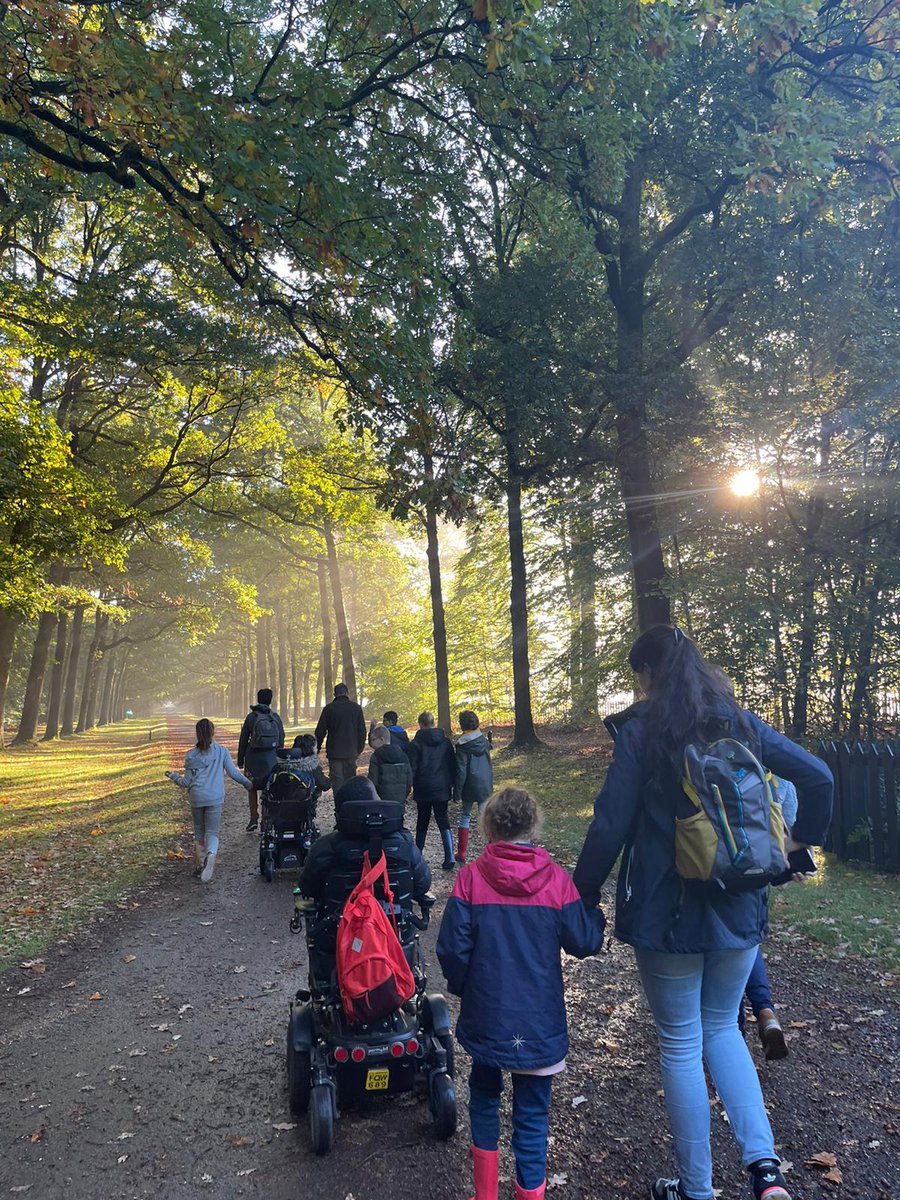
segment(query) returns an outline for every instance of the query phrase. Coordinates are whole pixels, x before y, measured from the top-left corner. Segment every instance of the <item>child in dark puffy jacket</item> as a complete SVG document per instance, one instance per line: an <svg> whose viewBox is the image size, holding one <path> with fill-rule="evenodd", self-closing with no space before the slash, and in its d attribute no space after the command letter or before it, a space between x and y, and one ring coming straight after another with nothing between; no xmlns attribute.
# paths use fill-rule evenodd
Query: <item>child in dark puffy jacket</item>
<svg viewBox="0 0 900 1200"><path fill-rule="evenodd" d="M323 770L318 756L316 738L311 734L302 734L295 737L291 749L286 752L282 752L279 756L285 758L293 769L304 772L312 776L319 791L324 792L331 790L331 781Z"/></svg>
<svg viewBox="0 0 900 1200"><path fill-rule="evenodd" d="M476 1200L498 1200L500 1105L504 1071L511 1071L513 1094L513 1147L516 1163L515 1200L542 1200L545 1194L547 1147L552 1077L564 1069L568 1042L560 950L581 958L598 953L603 941L603 916L599 909L587 910L567 872L553 862L546 850L533 844L540 816L536 801L522 789L506 788L490 798L483 813L485 852L458 875L441 924L436 951L451 992L462 998L456 1037L473 1058L469 1102Z"/></svg>
<svg viewBox="0 0 900 1200"><path fill-rule="evenodd" d="M476 804L480 816L493 789L493 776L489 742L480 731L480 722L476 713L465 709L458 718L462 734L455 748L456 769L454 787L454 795L460 806L456 861L461 864L466 863L472 808Z"/></svg>
<svg viewBox="0 0 900 1200"><path fill-rule="evenodd" d="M391 731L383 725L376 725L370 733L369 740L373 750L368 769L368 776L382 801L397 803L404 807L412 787L413 776L408 757L399 744L395 744L392 740Z"/></svg>

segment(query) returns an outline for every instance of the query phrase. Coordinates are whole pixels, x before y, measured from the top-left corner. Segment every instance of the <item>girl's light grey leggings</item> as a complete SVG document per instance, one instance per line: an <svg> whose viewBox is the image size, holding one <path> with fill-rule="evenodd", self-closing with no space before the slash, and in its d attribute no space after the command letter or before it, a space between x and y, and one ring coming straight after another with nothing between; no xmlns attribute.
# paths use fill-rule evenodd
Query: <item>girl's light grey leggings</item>
<svg viewBox="0 0 900 1200"><path fill-rule="evenodd" d="M216 854L219 846L219 835L223 805L212 806L192 807L195 841L205 843L208 853Z"/></svg>

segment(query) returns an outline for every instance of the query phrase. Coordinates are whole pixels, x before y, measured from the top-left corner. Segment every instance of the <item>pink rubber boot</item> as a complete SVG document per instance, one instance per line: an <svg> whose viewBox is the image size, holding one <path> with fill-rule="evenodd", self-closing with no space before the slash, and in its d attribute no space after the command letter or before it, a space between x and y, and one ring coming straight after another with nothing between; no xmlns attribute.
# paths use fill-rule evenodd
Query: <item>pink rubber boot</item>
<svg viewBox="0 0 900 1200"><path fill-rule="evenodd" d="M477 1148L473 1144L471 1151L473 1160L475 1192L471 1200L498 1200L499 1174L499 1150L488 1151Z"/></svg>

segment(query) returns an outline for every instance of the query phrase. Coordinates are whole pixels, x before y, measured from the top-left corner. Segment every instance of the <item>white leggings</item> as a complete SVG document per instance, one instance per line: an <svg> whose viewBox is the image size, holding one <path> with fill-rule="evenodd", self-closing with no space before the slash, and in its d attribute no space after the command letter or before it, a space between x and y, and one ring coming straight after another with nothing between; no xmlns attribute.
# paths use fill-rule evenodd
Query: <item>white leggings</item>
<svg viewBox="0 0 900 1200"><path fill-rule="evenodd" d="M216 854L219 846L219 835L223 805L214 805L212 806L192 807L195 841L205 845L207 851L212 854Z"/></svg>

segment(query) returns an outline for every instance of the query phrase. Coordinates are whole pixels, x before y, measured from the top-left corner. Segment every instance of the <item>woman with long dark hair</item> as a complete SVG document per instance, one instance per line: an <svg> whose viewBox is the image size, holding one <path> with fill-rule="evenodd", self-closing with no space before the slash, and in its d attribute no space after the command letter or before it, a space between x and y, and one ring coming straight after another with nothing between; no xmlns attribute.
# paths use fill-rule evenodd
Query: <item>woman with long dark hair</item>
<svg viewBox="0 0 900 1200"><path fill-rule="evenodd" d="M741 1150L756 1200L789 1200L753 1061L737 1026L738 1011L758 946L768 933L767 888L733 891L701 879L685 878L676 869L676 816L684 815L684 752L727 736L745 744L765 767L797 785L800 809L786 850L823 843L830 822L833 782L827 766L736 703L721 675L703 658L693 641L675 626L658 625L641 634L630 650L629 661L646 698L615 719L615 753L573 877L586 904L597 905L601 890L621 851L616 900L615 935L634 947L643 987L657 1028L664 1090L680 1177L657 1180L650 1191L651 1200L713 1200L709 1097L703 1069L704 1058Z"/></svg>
<svg viewBox="0 0 900 1200"><path fill-rule="evenodd" d="M210 720L203 718L196 723L196 745L186 754L183 776L171 771L165 771L166 776L175 783L188 791L193 817L195 843L196 873L204 884L212 879L218 850L222 811L225 797L223 772L249 790L254 785L234 764L228 749L215 741L215 727Z"/></svg>

